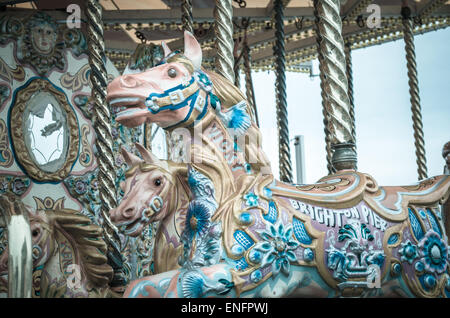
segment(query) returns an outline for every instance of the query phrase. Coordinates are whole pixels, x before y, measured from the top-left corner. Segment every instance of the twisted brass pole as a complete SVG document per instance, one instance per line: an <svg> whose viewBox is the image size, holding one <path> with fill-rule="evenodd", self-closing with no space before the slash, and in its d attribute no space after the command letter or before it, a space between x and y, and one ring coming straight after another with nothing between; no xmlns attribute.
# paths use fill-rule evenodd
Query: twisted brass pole
<svg viewBox="0 0 450 318"><path fill-rule="evenodd" d="M356 137L355 114L355 110L353 90L353 75L352 66L351 47L350 43L346 43L345 46L345 50L346 68L346 72L348 83L348 94L350 105L350 112L349 112L351 123L351 133L356 145Z"/></svg>
<svg viewBox="0 0 450 318"><path fill-rule="evenodd" d="M244 52L243 58L244 60L245 85L246 89L246 93L247 101L252 105L250 105L254 112L256 123L259 128L259 121L258 114L257 110L253 84L251 73L251 64L250 49L248 45L247 40L245 39L243 48Z"/></svg>
<svg viewBox="0 0 450 318"><path fill-rule="evenodd" d="M217 51L215 61L215 71L232 82L233 84L235 81L233 48L234 44L233 39L233 30L232 15L233 13L231 0L216 0L216 5L214 9L214 20L215 18L214 28L216 39L215 43Z"/></svg>
<svg viewBox="0 0 450 318"><path fill-rule="evenodd" d="M92 90L91 94L94 105L94 116L95 114L94 128L96 135L95 143L97 150L97 163L99 168L97 177L100 197L102 204L100 212L103 218L103 227L105 239L108 244L111 257L120 257L120 239L118 235L117 229L110 220L109 215L109 211L117 206L115 185L116 175L115 170L111 131L111 115L106 100L107 74L105 64L105 55L103 33L102 8L98 0L87 0L87 23L88 41L90 73L90 79L92 83ZM114 267L115 273L121 269Z"/></svg>
<svg viewBox="0 0 450 318"><path fill-rule="evenodd" d="M419 180L427 178L427 170L426 163L424 139L419 90L418 85L418 79L413 32L413 22L411 16L411 8L404 6L401 11L403 19L402 20L406 54L407 66L407 72L411 105L416 155L416 160L418 167L418 178Z"/></svg>
<svg viewBox="0 0 450 318"><path fill-rule="evenodd" d="M183 28L184 30L188 31L193 34L194 32L193 23L192 4L192 0L183 0L181 6L182 15L181 17Z"/></svg>
<svg viewBox="0 0 450 318"><path fill-rule="evenodd" d="M320 64L322 96L324 109L324 122L329 132L329 138L333 154L331 160L334 169L339 170L356 168L356 152L354 146L354 140L352 136L352 127L350 113L350 101L348 95L348 85L346 73L346 64L344 50L344 44L342 34L342 24L340 16L340 1L334 0L314 0L314 9L318 49L318 56Z"/></svg>
<svg viewBox="0 0 450 318"><path fill-rule="evenodd" d="M279 172L281 181L292 183L292 171L290 153L289 141L288 118L287 111L285 67L286 61L285 56L284 21L284 8L282 0L275 0L274 4L275 22L275 44L274 48L275 62L276 84L275 83L276 92L277 120L279 143Z"/></svg>

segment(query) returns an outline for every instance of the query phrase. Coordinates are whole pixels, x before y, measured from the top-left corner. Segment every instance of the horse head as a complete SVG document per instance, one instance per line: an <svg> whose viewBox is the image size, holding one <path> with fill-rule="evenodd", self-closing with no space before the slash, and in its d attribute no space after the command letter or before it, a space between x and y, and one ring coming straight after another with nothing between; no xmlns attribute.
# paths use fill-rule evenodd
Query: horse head
<svg viewBox="0 0 450 318"><path fill-rule="evenodd" d="M178 172L183 171L186 175L187 171L186 165L178 164L168 161L164 161L160 160L140 144L135 144L144 160L128 152L122 148L122 154L126 162L130 168L126 173L126 180L120 185L125 194L118 206L110 211L111 220L115 223L124 234L132 236L138 236L147 225L153 222L162 220L172 212L172 208L176 202L177 188L176 188Z"/></svg>
<svg viewBox="0 0 450 318"><path fill-rule="evenodd" d="M112 268L107 264L106 252L107 248L102 236L102 230L99 226L92 224L89 218L77 211L68 209L50 210L35 210L23 204L19 204L14 207L21 207L21 213L27 215L31 229L33 279L32 283L33 297L43 297L54 292L61 296L86 296L95 288L96 292L102 292L106 291L113 274ZM9 257L7 231L1 227L0 234L0 293L8 292L8 255ZM68 282L74 270L74 265L79 266L80 284L75 290L70 290Z"/></svg>
<svg viewBox="0 0 450 318"><path fill-rule="evenodd" d="M3 210L4 217L7 215L23 215L28 220L31 233L32 255L32 268L34 269L46 263L54 253L56 246L54 240L52 240L52 230L51 226L48 226L47 217L42 211L36 211L21 202L19 197L5 196L1 197L0 204ZM6 224L0 224L0 293L4 293L8 292L9 269L8 265L10 252L8 245L9 235ZM1 222L5 221L0 216Z"/></svg>
<svg viewBox="0 0 450 318"><path fill-rule="evenodd" d="M138 126L147 121L155 122L164 128L184 120L190 112L190 105L192 100L197 98L199 88L193 77L194 72L200 71L202 58L201 46L190 32L184 32L185 46L184 55L177 51L173 52L163 43L165 56L161 63L154 67L143 72L123 75L114 79L107 87L107 100L111 107L117 107L117 121L125 126L132 127Z"/></svg>

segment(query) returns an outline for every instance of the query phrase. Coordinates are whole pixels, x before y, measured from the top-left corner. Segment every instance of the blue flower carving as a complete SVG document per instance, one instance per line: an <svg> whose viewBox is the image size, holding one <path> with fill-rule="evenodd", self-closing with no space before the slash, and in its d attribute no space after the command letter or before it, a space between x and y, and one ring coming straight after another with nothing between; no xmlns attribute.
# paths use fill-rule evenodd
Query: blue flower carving
<svg viewBox="0 0 450 318"><path fill-rule="evenodd" d="M434 231L429 231L425 236L419 243L419 245L423 259L426 272L436 273L435 272L440 274L446 271L447 267L447 259L448 247L445 241Z"/></svg>
<svg viewBox="0 0 450 318"><path fill-rule="evenodd" d="M261 264L261 268L272 263L272 268L273 276L276 276L280 271L287 276L289 275L290 263L297 261L297 255L292 251L299 247L299 243L293 238L293 230L291 225L285 228L281 221L274 225L270 223L267 224L268 228L258 232L263 240L255 245L254 249L260 251L264 254Z"/></svg>
<svg viewBox="0 0 450 318"><path fill-rule="evenodd" d="M258 203L259 197L251 191L244 195L244 199L246 200L246 205L250 207L258 206Z"/></svg>
<svg viewBox="0 0 450 318"><path fill-rule="evenodd" d="M210 207L204 202L195 202L195 201L190 204L187 214L185 228L186 233L191 240L195 234L203 235L209 229L210 223Z"/></svg>
<svg viewBox="0 0 450 318"><path fill-rule="evenodd" d="M401 261L406 261L410 264L412 264L412 263L418 256L417 246L411 243L409 239L407 242L401 244L402 248L399 251L399 252L401 256Z"/></svg>

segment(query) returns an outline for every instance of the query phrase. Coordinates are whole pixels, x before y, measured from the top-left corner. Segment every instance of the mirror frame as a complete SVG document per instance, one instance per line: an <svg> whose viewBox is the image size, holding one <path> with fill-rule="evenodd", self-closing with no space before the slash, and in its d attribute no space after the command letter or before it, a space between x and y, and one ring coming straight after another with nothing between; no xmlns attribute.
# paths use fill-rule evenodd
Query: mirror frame
<svg viewBox="0 0 450 318"><path fill-rule="evenodd" d="M9 121L11 138L16 160L29 176L33 179L40 182L59 182L66 178L70 173L74 164L78 157L80 137L79 128L75 112L68 102L65 94L48 81L42 78L35 78L28 83L28 85L17 92L14 102L11 108ZM59 169L54 172L48 172L41 170L39 166L34 161L26 146L24 132L22 128L23 118L28 101L38 92L47 92L52 94L66 114L66 120L69 137L67 153L63 164Z"/></svg>

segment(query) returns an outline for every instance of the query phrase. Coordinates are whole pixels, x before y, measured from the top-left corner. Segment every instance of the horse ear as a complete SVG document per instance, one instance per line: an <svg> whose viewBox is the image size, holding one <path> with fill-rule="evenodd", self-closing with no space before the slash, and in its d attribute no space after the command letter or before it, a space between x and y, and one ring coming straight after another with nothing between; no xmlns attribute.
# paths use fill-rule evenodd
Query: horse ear
<svg viewBox="0 0 450 318"><path fill-rule="evenodd" d="M125 161L129 167L133 166L142 162L142 160L138 157L129 152L123 147L121 149L121 153L125 160Z"/></svg>
<svg viewBox="0 0 450 318"><path fill-rule="evenodd" d="M198 42L192 34L188 31L184 31L184 42L185 46L184 53L185 56L190 59L193 64L195 70L199 70L201 68L202 58L202 52L200 44Z"/></svg>
<svg viewBox="0 0 450 318"><path fill-rule="evenodd" d="M135 145L138 150L143 158L145 162L145 163L154 164L168 171L169 171L169 167L167 161L163 160L161 160L156 156L139 143L135 143Z"/></svg>
<svg viewBox="0 0 450 318"><path fill-rule="evenodd" d="M135 143L135 145L145 162L146 163L153 163L157 165L159 165L161 164L161 160L160 160L152 153L139 143Z"/></svg>
<svg viewBox="0 0 450 318"><path fill-rule="evenodd" d="M165 41L162 41L161 44L162 47L164 52L164 57L167 57L171 52L172 54L172 52L168 45L167 45Z"/></svg>

